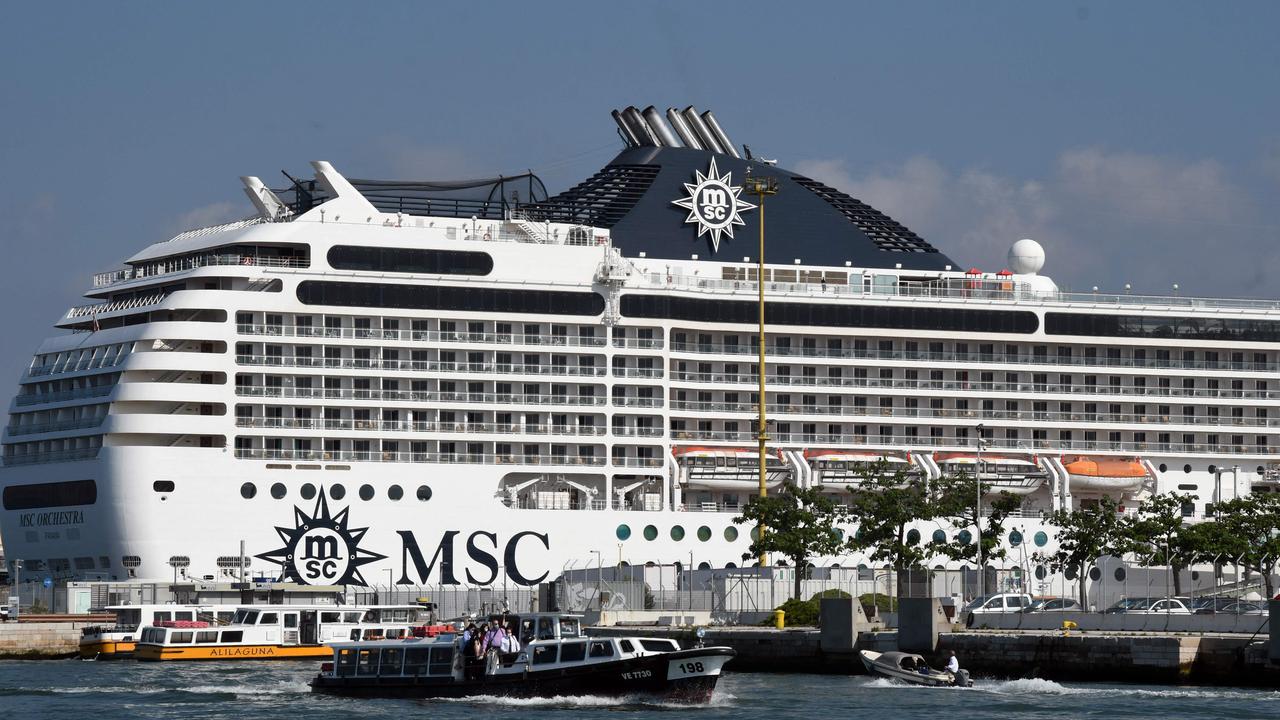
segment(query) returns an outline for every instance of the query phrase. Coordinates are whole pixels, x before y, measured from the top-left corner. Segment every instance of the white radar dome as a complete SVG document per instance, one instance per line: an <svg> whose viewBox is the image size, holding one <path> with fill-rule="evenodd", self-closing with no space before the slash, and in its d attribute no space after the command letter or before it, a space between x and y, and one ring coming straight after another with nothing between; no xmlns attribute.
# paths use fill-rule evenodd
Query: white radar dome
<svg viewBox="0 0 1280 720"><path fill-rule="evenodd" d="M1045 253L1041 245L1033 239L1023 238L1014 243L1008 254L1008 265L1015 274L1037 274L1045 264Z"/></svg>

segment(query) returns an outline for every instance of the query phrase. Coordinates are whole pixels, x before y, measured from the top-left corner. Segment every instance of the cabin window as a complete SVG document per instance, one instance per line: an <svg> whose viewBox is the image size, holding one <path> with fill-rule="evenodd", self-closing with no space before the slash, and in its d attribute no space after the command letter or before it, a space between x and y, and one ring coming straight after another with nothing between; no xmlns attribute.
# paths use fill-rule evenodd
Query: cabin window
<svg viewBox="0 0 1280 720"><path fill-rule="evenodd" d="M577 618L560 618L560 634L561 638L572 638L580 636L579 626L579 622Z"/></svg>
<svg viewBox="0 0 1280 720"><path fill-rule="evenodd" d="M184 612L174 612L174 619L180 621L189 621L193 620L193 613L189 611Z"/></svg>
<svg viewBox="0 0 1280 720"><path fill-rule="evenodd" d="M359 649L357 661L357 675L366 676L376 675L378 668L378 661L379 651L376 649Z"/></svg>
<svg viewBox="0 0 1280 720"><path fill-rule="evenodd" d="M586 651L586 643L582 642L576 642L574 643L567 643L562 645L560 651L560 662L579 662L585 659Z"/></svg>
<svg viewBox="0 0 1280 720"><path fill-rule="evenodd" d="M338 612L322 611L320 614L320 622L325 623L337 623L341 622L342 613Z"/></svg>
<svg viewBox="0 0 1280 720"><path fill-rule="evenodd" d="M622 652L629 653L634 652L634 647L633 643L629 640L624 639L619 641L619 645Z"/></svg>
<svg viewBox="0 0 1280 720"><path fill-rule="evenodd" d="M604 657L613 657L613 648L611 643L606 641L594 641L589 644L589 656L593 658Z"/></svg>
<svg viewBox="0 0 1280 720"><path fill-rule="evenodd" d="M267 612L262 614L259 624L268 625L274 625L279 623L279 614L275 612Z"/></svg>
<svg viewBox="0 0 1280 720"><path fill-rule="evenodd" d="M380 669L378 674L385 675L400 675L401 669L404 653L403 649L399 648L383 648L381 652Z"/></svg>
<svg viewBox="0 0 1280 720"><path fill-rule="evenodd" d="M234 617L234 611L220 611L216 613L216 619L218 624L228 624L232 622Z"/></svg>
<svg viewBox="0 0 1280 720"><path fill-rule="evenodd" d="M221 641L224 643L237 643L242 641L243 637L243 631L223 631L221 635Z"/></svg>
<svg viewBox="0 0 1280 720"><path fill-rule="evenodd" d="M345 612L343 622L348 623L359 623L361 620L361 612Z"/></svg>
<svg viewBox="0 0 1280 720"><path fill-rule="evenodd" d="M257 611L247 611L241 620L242 624L252 625L256 625L258 620L259 614Z"/></svg>
<svg viewBox="0 0 1280 720"><path fill-rule="evenodd" d="M641 639L640 642L643 649L647 651L658 652L665 652L677 650L679 649L674 641L662 639Z"/></svg>
<svg viewBox="0 0 1280 720"><path fill-rule="evenodd" d="M171 621L172 619L172 612L155 612L153 616L154 622Z"/></svg>
<svg viewBox="0 0 1280 720"><path fill-rule="evenodd" d="M173 632L170 637L170 644L190 644L193 640L193 632Z"/></svg>
<svg viewBox="0 0 1280 720"><path fill-rule="evenodd" d="M555 638L555 634L554 623L552 618L543 617L538 619L538 628L537 639L542 640Z"/></svg>
<svg viewBox="0 0 1280 720"><path fill-rule="evenodd" d="M218 631L203 631L196 634L196 643L200 644L211 643L216 643L218 638Z"/></svg>
<svg viewBox="0 0 1280 720"><path fill-rule="evenodd" d="M165 635L165 630L161 628L147 628L142 631L141 642L155 644L162 643Z"/></svg>
<svg viewBox="0 0 1280 720"><path fill-rule="evenodd" d="M298 628L298 617L297 613L286 613L284 616L284 628Z"/></svg>
<svg viewBox="0 0 1280 720"><path fill-rule="evenodd" d="M356 652L352 649L339 649L336 662L336 674L339 676L350 676L354 674L356 659Z"/></svg>
<svg viewBox="0 0 1280 720"><path fill-rule="evenodd" d="M454 653L454 648L450 647L440 647L438 648L431 648L430 659L429 674L434 675L447 675L451 673L452 669Z"/></svg>
<svg viewBox="0 0 1280 720"><path fill-rule="evenodd" d="M557 660L557 646L553 644L547 645L538 645L533 647L533 658L532 662L534 665L555 663Z"/></svg>
<svg viewBox="0 0 1280 720"><path fill-rule="evenodd" d="M428 671L429 653L429 648L410 648L405 651L405 655L403 667L403 675L414 676L423 674Z"/></svg>

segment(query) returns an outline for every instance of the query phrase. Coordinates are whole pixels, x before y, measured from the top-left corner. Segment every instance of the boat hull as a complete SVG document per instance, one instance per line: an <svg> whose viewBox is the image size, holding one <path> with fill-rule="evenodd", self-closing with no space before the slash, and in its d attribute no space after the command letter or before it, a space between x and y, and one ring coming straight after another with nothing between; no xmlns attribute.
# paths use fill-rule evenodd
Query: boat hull
<svg viewBox="0 0 1280 720"><path fill-rule="evenodd" d="M932 670L927 674L903 669L898 667L892 662L887 662L883 659L886 653L878 653L870 651L861 651L860 655L864 666L870 674L915 685L930 687L942 687L969 686L973 685L964 670L958 672L964 677L958 678L949 672Z"/></svg>
<svg viewBox="0 0 1280 720"><path fill-rule="evenodd" d="M120 641L107 639L99 640L83 640L79 647L79 654L82 659L96 659L103 660L132 658L136 648L136 643L132 641Z"/></svg>
<svg viewBox="0 0 1280 720"><path fill-rule="evenodd" d="M311 682L312 692L351 697L392 698L457 698L483 696L526 698L548 698L582 696L609 697L642 697L685 704L700 704L710 701L724 664L735 655L731 648L708 648L687 650L577 667L482 676L478 678L458 681L449 676L381 677L338 677L320 674Z"/></svg>
<svg viewBox="0 0 1280 720"><path fill-rule="evenodd" d="M223 645L165 646L146 644L139 644L134 653L135 658L142 661L187 661L210 660L266 660L279 659L290 660L332 657L333 649L325 645L289 646L267 644L230 646Z"/></svg>

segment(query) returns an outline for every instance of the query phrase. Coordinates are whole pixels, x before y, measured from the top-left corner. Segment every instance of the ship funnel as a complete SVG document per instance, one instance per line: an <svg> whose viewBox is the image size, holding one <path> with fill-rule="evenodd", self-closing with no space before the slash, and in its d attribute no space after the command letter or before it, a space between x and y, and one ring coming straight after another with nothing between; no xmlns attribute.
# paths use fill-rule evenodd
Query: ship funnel
<svg viewBox="0 0 1280 720"><path fill-rule="evenodd" d="M723 130L710 110L702 112L701 116L706 126L723 148L725 152L736 158L741 157Z"/></svg>
<svg viewBox="0 0 1280 720"><path fill-rule="evenodd" d="M647 124L657 137L661 145L669 147L680 147L680 142L655 107L651 105L642 111L642 115Z"/></svg>
<svg viewBox="0 0 1280 720"><path fill-rule="evenodd" d="M667 118L686 147L701 150L705 149L696 136L690 129L677 108L669 108L666 112Z"/></svg>
<svg viewBox="0 0 1280 720"><path fill-rule="evenodd" d="M649 127L638 109L633 106L629 106L621 112L624 119L641 146L661 146L654 132Z"/></svg>
<svg viewBox="0 0 1280 720"><path fill-rule="evenodd" d="M244 191L263 219L269 221L276 221L292 215L292 211L288 207L277 195L263 184L259 178L252 176L240 176L241 181L244 185Z"/></svg>
<svg viewBox="0 0 1280 720"><path fill-rule="evenodd" d="M625 121L622 113L615 109L610 113L618 126L624 141L629 147L637 147L640 143Z"/></svg>
<svg viewBox="0 0 1280 720"><path fill-rule="evenodd" d="M705 149L714 152L723 154L725 151L707 127L693 106L688 106L682 112L684 118L692 131L694 132Z"/></svg>

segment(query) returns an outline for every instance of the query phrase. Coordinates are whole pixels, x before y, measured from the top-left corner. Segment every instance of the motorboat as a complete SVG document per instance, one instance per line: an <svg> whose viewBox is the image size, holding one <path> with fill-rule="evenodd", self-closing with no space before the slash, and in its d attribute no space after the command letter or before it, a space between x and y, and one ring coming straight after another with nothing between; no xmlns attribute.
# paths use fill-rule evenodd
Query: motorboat
<svg viewBox="0 0 1280 720"><path fill-rule="evenodd" d="M526 641L514 652L501 653L492 650L478 659L465 656L463 637L452 632L429 638L339 643L333 645L333 661L324 663L319 674L311 681L312 692L350 697L449 698L484 696L543 698L580 696L652 698L668 702L697 704L709 702L724 665L736 654L729 647L696 647L682 650L675 640L647 637L589 637L582 634L579 616L535 612L510 618Z"/></svg>
<svg viewBox="0 0 1280 720"><path fill-rule="evenodd" d="M880 652L865 650L859 652L865 667L870 674L884 677L916 685L931 687L971 687L973 683L967 670L962 669L953 674L949 671L932 669L922 656L898 651Z"/></svg>

